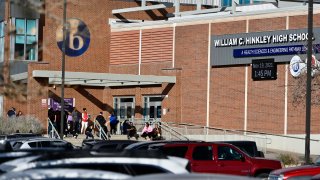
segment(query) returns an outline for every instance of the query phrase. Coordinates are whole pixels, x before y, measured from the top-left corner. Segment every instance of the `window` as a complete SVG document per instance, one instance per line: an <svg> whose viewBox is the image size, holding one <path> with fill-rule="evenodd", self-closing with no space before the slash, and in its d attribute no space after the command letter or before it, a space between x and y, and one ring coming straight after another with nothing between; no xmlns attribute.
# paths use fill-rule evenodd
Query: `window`
<svg viewBox="0 0 320 180"><path fill-rule="evenodd" d="M143 115L144 119L148 120L151 119L156 119L160 120L161 119L162 109L162 99L161 95L156 95L154 96L145 96L144 99Z"/></svg>
<svg viewBox="0 0 320 180"><path fill-rule="evenodd" d="M222 3L221 6L223 7L228 6L232 6L232 0L222 0L221 3ZM239 5L249 5L250 4L250 0L239 0ZM252 2L255 3L255 0Z"/></svg>
<svg viewBox="0 0 320 180"><path fill-rule="evenodd" d="M37 49L38 35L37 37L38 31L38 20L34 19L18 19L18 18L13 20L14 24L16 28L16 33L13 39L14 44L12 48L13 50L11 56L12 59L17 60L37 60Z"/></svg>
<svg viewBox="0 0 320 180"><path fill-rule="evenodd" d="M192 157L194 160L213 160L213 156L212 147L210 146L197 146L196 148L195 146Z"/></svg>
<svg viewBox="0 0 320 180"><path fill-rule="evenodd" d="M175 156L183 158L185 158L186 153L188 149L188 147L186 146L182 146L178 147L164 147L163 150L166 155L171 156Z"/></svg>
<svg viewBox="0 0 320 180"><path fill-rule="evenodd" d="M230 147L226 146L219 146L218 149L218 159L221 160L240 160L242 157L242 155L238 152Z"/></svg>
<svg viewBox="0 0 320 180"><path fill-rule="evenodd" d="M120 120L128 119L132 119L134 118L135 104L135 98L133 97L114 97L114 110L117 117L121 119Z"/></svg>
<svg viewBox="0 0 320 180"><path fill-rule="evenodd" d="M3 20L1 23L0 21L0 62L4 61L4 43L5 29L5 25Z"/></svg>

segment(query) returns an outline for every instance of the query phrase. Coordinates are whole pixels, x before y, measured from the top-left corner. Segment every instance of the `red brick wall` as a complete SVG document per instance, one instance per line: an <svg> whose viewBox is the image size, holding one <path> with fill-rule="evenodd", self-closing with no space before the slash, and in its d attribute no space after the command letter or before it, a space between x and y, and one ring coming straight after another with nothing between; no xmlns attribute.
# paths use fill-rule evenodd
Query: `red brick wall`
<svg viewBox="0 0 320 180"><path fill-rule="evenodd" d="M138 6L137 2L102 0L94 0L92 1L68 1L67 8L67 18L77 18L82 20L88 27L91 39L89 48L83 55L76 57L70 57L66 56L66 63L65 65L66 71L91 72L101 72L105 73L109 72L110 56L110 50L111 34L108 22L109 18L115 18L111 12L114 9ZM40 111L38 107L41 103L41 98L48 98L48 94L49 90L60 97L61 94L59 85L55 90L51 87L47 89L47 79L40 79L42 78L33 79L31 74L33 70L61 70L61 64L62 52L57 48L56 37L56 31L62 20L62 4L60 0L51 0L46 2L46 14L40 24L43 28L43 38L43 54L41 61L48 64L31 63L29 66L29 75L28 88L37 91L43 91L43 94L28 94L28 104L24 111L29 114L34 114L39 117L44 124L47 116L47 109ZM111 112L113 105L112 96L108 93L110 89L106 89L97 87L91 87L74 86L65 88L65 97L72 97L76 98L76 105L78 109L87 108L89 113L96 114L102 110ZM164 10L156 10L153 12L139 12L122 14L122 17L129 19L143 19L147 20L156 19L164 19ZM116 70L110 69L112 73L128 73L137 74L138 70L137 65L123 65L118 68L118 66L112 67ZM7 100L5 108L16 105ZM113 94L122 95L116 92ZM129 92L132 90L129 88ZM157 93L161 92L161 89Z"/></svg>
<svg viewBox="0 0 320 180"><path fill-rule="evenodd" d="M176 32L175 41L175 61L176 67L182 68L181 72L181 76L178 80L180 90L181 102L181 118L175 121L182 122L198 124L205 124L206 114L206 102L207 96L206 92L207 86L207 76L208 54L208 37L209 27L208 23L203 25L185 26L177 26L175 32Z"/></svg>
<svg viewBox="0 0 320 180"><path fill-rule="evenodd" d="M285 30L286 28L286 18L284 17L280 17L276 18L272 18L258 19L250 20L249 23L249 32L253 32L268 31Z"/></svg>
<svg viewBox="0 0 320 180"><path fill-rule="evenodd" d="M140 31L130 31L126 32L115 32L111 33L111 37L110 52L111 52L110 57L110 65L119 65L134 64L138 64L139 62L139 45Z"/></svg>
<svg viewBox="0 0 320 180"><path fill-rule="evenodd" d="M212 67L210 74L210 117L209 122L212 127L224 128L233 129L243 129L244 125L244 108L245 72L245 66L236 66L234 67ZM246 33L246 21L236 21L238 22L215 23L211 25L211 35L220 35L227 34ZM216 55L212 54L210 55L213 57Z"/></svg>
<svg viewBox="0 0 320 180"><path fill-rule="evenodd" d="M147 60L154 57L158 59L163 58L167 61L144 63L144 55L142 56L141 75L157 75L176 76L177 82L173 85L130 87L115 88L67 87L65 93L65 97L76 97L76 105L80 110L85 106L91 114L96 114L102 110L111 112L113 105L113 96L134 96L136 100L136 118L142 117L143 95L169 95L163 101L163 108L170 109L167 115L163 116L164 121L171 121L206 125L208 46L209 24L179 26L179 23L175 30L175 67L182 69L164 70L164 68L171 68L170 49L166 49L162 52L165 57L149 56ZM251 81L251 66L244 65L240 66L214 67L210 69L210 102L209 121L211 126L232 129L244 129L245 71L248 66L248 130L263 131L282 134L284 129L285 64L278 64L278 79L273 81ZM89 49L82 56L73 58L66 57L66 71L104 72L130 74L138 74L139 70L138 61L133 64L124 64L118 65L111 62L112 58L120 58L116 61L127 60L109 54L114 47L110 47L111 37L115 33L111 33L107 18L113 17L110 10L119 8L132 7L139 4L135 2L100 0L74 1L68 3L68 17L80 18L88 25L91 35L91 43ZM61 66L61 52L57 47L55 39L55 32L59 24L57 20L49 17L49 13L55 17L62 18L62 6L53 6L59 0L45 1L48 12L45 20L43 36L44 48L43 61L49 64L42 64L34 63L29 65L29 78L33 69L42 69L59 70ZM38 95L29 94L27 112L38 116L42 119L46 119L46 110L34 108L41 105L41 98L47 98L49 90L60 96L60 89L47 88L47 80L30 78L28 86L29 89L43 89L45 93ZM304 133L304 107L293 107L291 93L294 88L290 86L294 80L289 73L288 114L288 133ZM280 30L286 29L286 17L258 19L249 20L249 32L256 32ZM213 23L211 27L211 35L246 33L246 20L233 22ZM152 13L148 12L127 13L120 16L130 19L163 19L163 11L156 10ZM156 52L158 39L154 38L154 34L163 29L143 30L143 44L149 42L147 46L152 51ZM289 17L289 29L305 28L305 16ZM312 119L312 132L320 132L319 119L314 115ZM169 38L159 45L169 46L172 42ZM173 30L169 28L164 30L170 38ZM312 114L319 114L317 107L312 108ZM136 47L135 51L133 59L137 59ZM315 20L315 26L320 26L319 22ZM174 9L168 9L168 13ZM315 15L315 19L320 16Z"/></svg>
<svg viewBox="0 0 320 180"><path fill-rule="evenodd" d="M168 61L172 61L173 45L173 29L171 28L157 28L159 29L143 30L142 33L142 54L141 61L142 63L163 62Z"/></svg>

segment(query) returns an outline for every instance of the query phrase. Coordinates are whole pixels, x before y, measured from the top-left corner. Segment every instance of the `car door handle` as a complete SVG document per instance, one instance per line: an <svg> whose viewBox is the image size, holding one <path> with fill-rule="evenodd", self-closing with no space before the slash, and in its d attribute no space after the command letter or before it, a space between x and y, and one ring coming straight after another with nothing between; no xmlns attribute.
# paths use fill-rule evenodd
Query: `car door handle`
<svg viewBox="0 0 320 180"><path fill-rule="evenodd" d="M225 164L220 164L219 162L218 167L223 167L224 165Z"/></svg>

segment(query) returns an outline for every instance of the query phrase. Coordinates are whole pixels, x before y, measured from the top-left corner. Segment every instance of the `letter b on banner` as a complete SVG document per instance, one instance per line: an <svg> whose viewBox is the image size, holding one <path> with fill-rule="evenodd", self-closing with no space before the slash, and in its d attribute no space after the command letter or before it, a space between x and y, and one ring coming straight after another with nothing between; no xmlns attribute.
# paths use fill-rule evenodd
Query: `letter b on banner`
<svg viewBox="0 0 320 180"><path fill-rule="evenodd" d="M68 19L68 29L66 39L66 45L65 54L68 56L74 57L82 55L88 48L90 43L90 33L88 28L85 23L78 19ZM57 30L56 33L56 38L58 46L62 52L63 40L63 27L64 26L60 25Z"/></svg>

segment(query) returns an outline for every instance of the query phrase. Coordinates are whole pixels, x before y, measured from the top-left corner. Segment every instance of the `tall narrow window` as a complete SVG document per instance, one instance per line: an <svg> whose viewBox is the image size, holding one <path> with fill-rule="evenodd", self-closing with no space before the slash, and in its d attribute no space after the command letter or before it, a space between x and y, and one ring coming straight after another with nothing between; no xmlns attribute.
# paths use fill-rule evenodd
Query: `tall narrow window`
<svg viewBox="0 0 320 180"><path fill-rule="evenodd" d="M0 24L0 62L3 62L4 60L4 43L5 29L5 25L3 21L1 21Z"/></svg>
<svg viewBox="0 0 320 180"><path fill-rule="evenodd" d="M14 59L17 60L36 60L37 58L37 20L35 19L15 19L15 23L16 31L14 49Z"/></svg>

